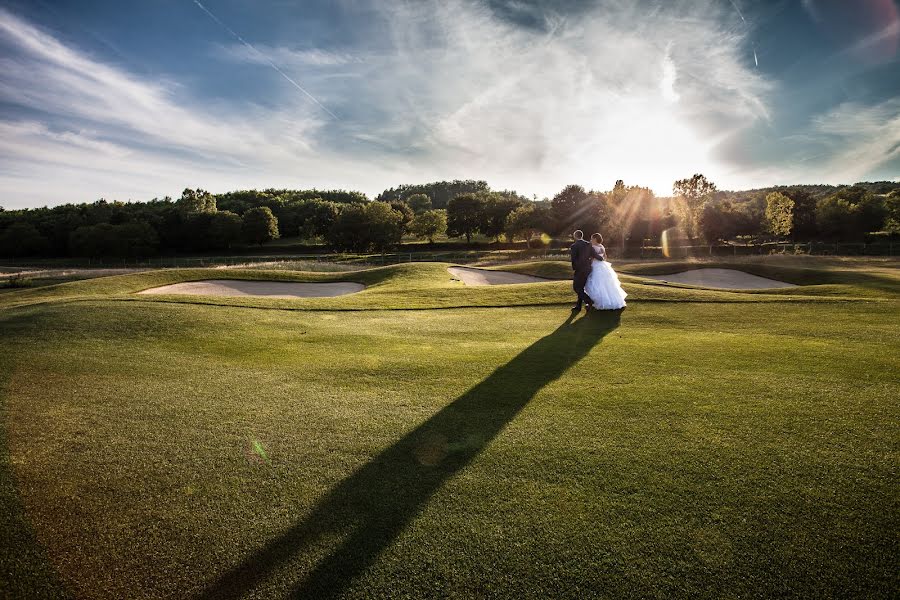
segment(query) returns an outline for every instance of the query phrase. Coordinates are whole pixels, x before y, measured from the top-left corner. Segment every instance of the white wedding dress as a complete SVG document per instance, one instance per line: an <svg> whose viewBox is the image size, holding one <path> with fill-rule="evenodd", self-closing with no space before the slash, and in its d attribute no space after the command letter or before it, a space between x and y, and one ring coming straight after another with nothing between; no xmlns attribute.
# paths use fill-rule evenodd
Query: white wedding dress
<svg viewBox="0 0 900 600"><path fill-rule="evenodd" d="M594 309L607 310L616 310L626 307L625 299L627 295L621 286L617 274L607 260L592 260L591 271L585 286L585 291L592 301ZM603 245L592 244L595 250L606 259L606 253Z"/></svg>

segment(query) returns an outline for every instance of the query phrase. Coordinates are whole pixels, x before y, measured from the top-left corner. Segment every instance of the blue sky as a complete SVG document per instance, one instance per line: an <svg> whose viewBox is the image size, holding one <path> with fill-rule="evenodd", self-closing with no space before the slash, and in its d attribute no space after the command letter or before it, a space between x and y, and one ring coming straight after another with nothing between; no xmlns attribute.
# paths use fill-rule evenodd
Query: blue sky
<svg viewBox="0 0 900 600"><path fill-rule="evenodd" d="M415 0L253 1L249 0L19 1L0 1L0 205L10 208L110 199L139 200L178 194L185 187L201 187L214 192L253 187L348 188L374 195L386 187L442 179L475 178L531 196L550 196L570 182L603 191L619 179L669 195L672 181L701 171L725 190L794 183L835 183L900 178L900 17L894 0L656 0Z"/></svg>

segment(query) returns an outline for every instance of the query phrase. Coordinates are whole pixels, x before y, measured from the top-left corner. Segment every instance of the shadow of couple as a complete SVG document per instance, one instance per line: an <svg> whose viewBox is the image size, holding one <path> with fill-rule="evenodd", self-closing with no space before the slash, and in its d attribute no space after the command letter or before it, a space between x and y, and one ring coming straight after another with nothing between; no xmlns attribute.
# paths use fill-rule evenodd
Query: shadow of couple
<svg viewBox="0 0 900 600"><path fill-rule="evenodd" d="M430 497L450 478L474 460L543 387L561 376L588 353L606 335L619 326L621 311L596 311L580 318L574 312L551 333L544 336L339 483L320 500L306 517L222 575L201 592L201 598L234 598L244 596L298 554L321 552L331 539L342 538L335 546L324 550L324 555L310 571L299 575L291 594L303 598L327 598L337 596L393 542L408 523L422 511Z"/></svg>

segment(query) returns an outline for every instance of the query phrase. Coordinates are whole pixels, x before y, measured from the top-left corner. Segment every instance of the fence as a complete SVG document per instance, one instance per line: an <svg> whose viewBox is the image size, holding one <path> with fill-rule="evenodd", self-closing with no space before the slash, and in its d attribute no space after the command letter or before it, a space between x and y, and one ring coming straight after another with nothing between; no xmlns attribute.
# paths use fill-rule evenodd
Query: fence
<svg viewBox="0 0 900 600"><path fill-rule="evenodd" d="M715 256L719 257L779 254L806 255L861 256L895 256L895 252L900 253L900 243L887 242L871 243L836 243L818 242L796 243L773 243L753 244L692 245L680 246L645 246L638 248L627 248L619 255L625 258L674 258Z"/></svg>

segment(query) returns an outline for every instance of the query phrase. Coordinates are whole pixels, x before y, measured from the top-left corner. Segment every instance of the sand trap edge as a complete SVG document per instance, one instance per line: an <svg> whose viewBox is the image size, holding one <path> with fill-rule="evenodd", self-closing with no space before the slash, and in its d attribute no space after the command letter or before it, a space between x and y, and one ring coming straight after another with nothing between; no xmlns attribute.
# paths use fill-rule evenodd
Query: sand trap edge
<svg viewBox="0 0 900 600"><path fill-rule="evenodd" d="M254 297L287 299L333 297L356 293L365 289L364 285L353 282L297 282L250 280L209 279L172 284L148 289L136 293L146 295L191 295L229 297Z"/></svg>
<svg viewBox="0 0 900 600"><path fill-rule="evenodd" d="M737 290L751 290L789 288L798 287L797 285L756 275L735 269L707 268L699 268L670 274L660 275L652 275L638 274L634 276L670 283L674 283L714 289Z"/></svg>
<svg viewBox="0 0 900 600"><path fill-rule="evenodd" d="M555 280L523 274L504 271L473 268L474 267L448 267L448 272L468 286L503 285L538 283L551 282Z"/></svg>

